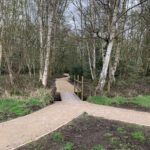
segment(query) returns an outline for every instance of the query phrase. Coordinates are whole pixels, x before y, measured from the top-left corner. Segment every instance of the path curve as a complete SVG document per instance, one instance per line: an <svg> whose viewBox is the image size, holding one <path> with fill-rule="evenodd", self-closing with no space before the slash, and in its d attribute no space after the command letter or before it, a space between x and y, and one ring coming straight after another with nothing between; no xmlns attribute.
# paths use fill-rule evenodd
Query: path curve
<svg viewBox="0 0 150 150"><path fill-rule="evenodd" d="M139 124L139 125L150 126L150 113L134 111L135 110L130 110L112 107L93 104L86 102L81 101L73 92L73 87L68 81L68 77L64 78L61 78L56 80L56 85L58 90L61 94L61 96L63 100L62 102L58 102L34 113L26 116L2 123L0 123L0 150L7 150L14 149L31 141L37 140L39 138L55 130L71 121L73 119L80 115L84 112L86 112L91 115L102 117L103 117L107 119L123 121L125 122Z"/></svg>

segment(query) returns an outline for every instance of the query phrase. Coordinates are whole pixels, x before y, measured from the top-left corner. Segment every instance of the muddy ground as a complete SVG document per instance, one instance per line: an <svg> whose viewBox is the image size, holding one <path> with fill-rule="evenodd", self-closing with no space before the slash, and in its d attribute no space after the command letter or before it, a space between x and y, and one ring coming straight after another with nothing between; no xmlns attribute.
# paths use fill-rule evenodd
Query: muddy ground
<svg viewBox="0 0 150 150"><path fill-rule="evenodd" d="M30 144L20 148L17 150L149 150L150 146L150 128L120 122L116 121L111 121L100 118L93 117L86 114L84 114L69 124L46 136L35 142L31 143Z"/></svg>

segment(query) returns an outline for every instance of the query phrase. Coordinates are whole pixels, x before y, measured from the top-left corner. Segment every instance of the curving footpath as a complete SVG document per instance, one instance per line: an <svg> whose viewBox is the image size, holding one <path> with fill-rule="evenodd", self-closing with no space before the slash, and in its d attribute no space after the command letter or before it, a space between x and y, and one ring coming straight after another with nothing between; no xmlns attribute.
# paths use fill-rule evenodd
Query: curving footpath
<svg viewBox="0 0 150 150"><path fill-rule="evenodd" d="M32 141L36 140L45 135L53 131L66 124L83 113L84 112L86 112L91 115L102 117L107 118L105 119L117 120L125 122L137 124L139 125L150 126L150 113L134 111L125 109L117 108L106 106L97 105L86 102L80 101L80 100L73 92L73 86L68 82L68 78L67 77L65 78L61 78L56 80L56 85L59 93L60 92L61 93L62 101L49 106L32 114L22 117L9 121L2 123L0 123L0 150L5 150L16 149L16 148Z"/></svg>

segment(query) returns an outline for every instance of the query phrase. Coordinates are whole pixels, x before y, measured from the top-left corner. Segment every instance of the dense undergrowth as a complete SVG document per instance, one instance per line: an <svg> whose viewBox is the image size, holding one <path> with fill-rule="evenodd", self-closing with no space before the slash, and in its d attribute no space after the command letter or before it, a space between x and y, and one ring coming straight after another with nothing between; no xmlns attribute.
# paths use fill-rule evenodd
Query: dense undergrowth
<svg viewBox="0 0 150 150"><path fill-rule="evenodd" d="M54 79L49 80L48 87L47 89L41 88L41 85L39 84L38 75L29 78L29 76L27 75L19 75L21 76L15 78L16 81L14 86L11 86L9 82L8 77L7 75L4 76L0 76L0 118L0 122L12 119L18 117L26 115L38 110L52 103L53 103L54 99L52 94L51 93L51 89L56 87L55 86L54 83Z"/></svg>

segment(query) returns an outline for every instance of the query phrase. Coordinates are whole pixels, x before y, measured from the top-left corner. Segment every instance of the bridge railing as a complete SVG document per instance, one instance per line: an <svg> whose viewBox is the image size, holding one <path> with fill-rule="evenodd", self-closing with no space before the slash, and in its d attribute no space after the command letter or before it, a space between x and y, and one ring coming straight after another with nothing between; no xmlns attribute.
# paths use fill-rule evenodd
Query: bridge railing
<svg viewBox="0 0 150 150"><path fill-rule="evenodd" d="M84 77L82 76L80 77L79 75L75 76L74 74L74 93L76 93L80 98L81 96L81 100L84 100Z"/></svg>
<svg viewBox="0 0 150 150"><path fill-rule="evenodd" d="M76 75L75 74L73 78L74 86L74 91L81 99L82 100L86 100L89 96L96 95L95 88L95 84L92 80L88 80L82 76Z"/></svg>

